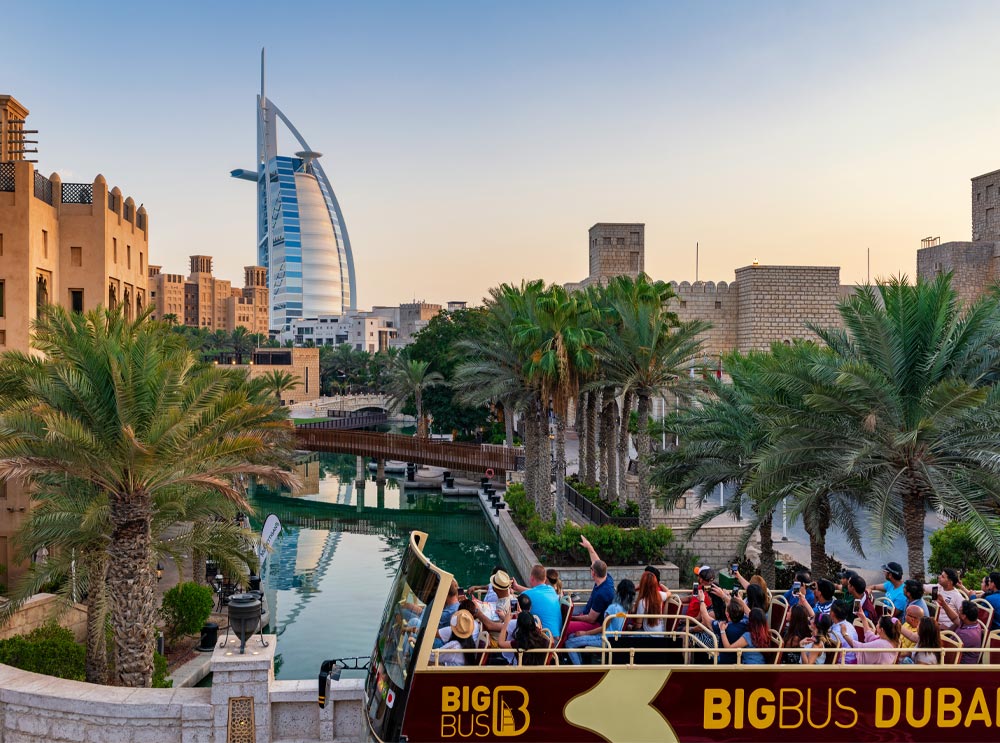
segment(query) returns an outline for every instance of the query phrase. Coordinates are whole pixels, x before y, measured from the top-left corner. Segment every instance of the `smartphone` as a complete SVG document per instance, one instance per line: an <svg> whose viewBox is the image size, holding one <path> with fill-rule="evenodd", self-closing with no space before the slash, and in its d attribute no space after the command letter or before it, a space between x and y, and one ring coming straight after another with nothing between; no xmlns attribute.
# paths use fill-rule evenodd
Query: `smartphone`
<svg viewBox="0 0 1000 743"><path fill-rule="evenodd" d="M738 564L733 563L731 567L731 572L735 574L739 572L739 568Z"/></svg>
<svg viewBox="0 0 1000 743"><path fill-rule="evenodd" d="M862 602L860 599L854 599L854 614L860 616L861 612Z"/></svg>
<svg viewBox="0 0 1000 743"><path fill-rule="evenodd" d="M693 584L692 593L693 595L697 595L700 591L700 583L696 582Z"/></svg>
<svg viewBox="0 0 1000 743"><path fill-rule="evenodd" d="M938 585L937 587L936 585L932 587L931 595L932 599L936 601L938 598Z"/></svg>
<svg viewBox="0 0 1000 743"><path fill-rule="evenodd" d="M798 581L794 581L792 585L792 591L797 593L800 589L802 584Z"/></svg>

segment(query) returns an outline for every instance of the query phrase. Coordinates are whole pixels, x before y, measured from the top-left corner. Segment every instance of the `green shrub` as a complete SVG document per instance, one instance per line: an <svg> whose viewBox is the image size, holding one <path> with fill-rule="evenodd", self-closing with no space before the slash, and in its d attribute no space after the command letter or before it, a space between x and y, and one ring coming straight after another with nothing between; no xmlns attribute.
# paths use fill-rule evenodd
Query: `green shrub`
<svg viewBox="0 0 1000 743"><path fill-rule="evenodd" d="M536 512L534 506L526 496L522 485L516 484L509 487L505 496L513 519L528 541L532 544L539 559L548 564L579 565L587 564L588 558L587 552L580 544L580 534L585 535L598 553L609 564L630 565L663 561L667 547L674 541L671 529L662 526L651 530L638 528L626 529L611 525L598 526L590 525L581 527L568 523L561 532L557 530L553 521L544 521Z"/></svg>
<svg viewBox="0 0 1000 743"><path fill-rule="evenodd" d="M986 570L990 563L980 552L970 532L969 526L964 522L952 521L930 535L931 554L929 560L929 566L932 577L938 575L944 568L949 567L960 570L963 575L971 571L982 572ZM963 578L963 585L970 586Z"/></svg>
<svg viewBox="0 0 1000 743"><path fill-rule="evenodd" d="M75 680L85 680L85 646L76 642L73 632L53 623L40 627L25 635L16 635L0 642L0 662L24 670L56 677Z"/></svg>
<svg viewBox="0 0 1000 743"><path fill-rule="evenodd" d="M151 684L152 688L172 688L173 684L173 680L167 678L167 661L165 657L159 653L154 652L154 669Z"/></svg>
<svg viewBox="0 0 1000 743"><path fill-rule="evenodd" d="M172 641L180 637L194 634L199 631L210 615L214 604L213 593L209 587L200 585L194 582L186 582L173 587L164 594L161 611L165 623L166 637Z"/></svg>

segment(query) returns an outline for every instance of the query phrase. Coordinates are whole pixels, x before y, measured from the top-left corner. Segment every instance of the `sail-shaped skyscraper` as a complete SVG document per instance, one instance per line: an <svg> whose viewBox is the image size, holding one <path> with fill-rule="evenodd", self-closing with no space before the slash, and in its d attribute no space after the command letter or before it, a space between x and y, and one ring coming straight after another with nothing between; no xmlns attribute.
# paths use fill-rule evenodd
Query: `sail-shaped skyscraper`
<svg viewBox="0 0 1000 743"><path fill-rule="evenodd" d="M344 217L329 179L318 161L320 154L312 149L288 118L265 94L265 56L261 51L261 90L257 100L257 166L255 170L239 169L232 171L231 176L257 182L258 240L258 264L267 268L270 327L272 332L289 331L293 320L343 314L356 308L356 280L350 241ZM280 118L302 149L291 156L277 154L277 123Z"/></svg>

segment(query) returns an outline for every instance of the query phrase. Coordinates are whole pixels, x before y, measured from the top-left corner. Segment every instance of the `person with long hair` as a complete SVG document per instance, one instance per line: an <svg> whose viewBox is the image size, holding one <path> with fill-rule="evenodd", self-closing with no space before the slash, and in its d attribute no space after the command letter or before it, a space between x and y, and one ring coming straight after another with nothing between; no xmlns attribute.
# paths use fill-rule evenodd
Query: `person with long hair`
<svg viewBox="0 0 1000 743"><path fill-rule="evenodd" d="M549 567L546 571L546 582L553 587L557 594L561 597L563 593L562 584L558 570Z"/></svg>
<svg viewBox="0 0 1000 743"><path fill-rule="evenodd" d="M618 632L623 630L625 619L625 612L635 603L636 591L634 583L628 579L623 579L618 583L614 599L605 612L605 618L611 617L607 625L607 637L617 636ZM577 631L570 633L565 642L564 648L571 650L587 647L601 647L604 629L603 625L590 630ZM580 652L569 652L570 661L575 665L580 665L582 661Z"/></svg>
<svg viewBox="0 0 1000 743"><path fill-rule="evenodd" d="M918 626L916 648L912 655L912 663L924 665L935 665L941 663L941 657L938 651L941 647L940 633L936 622L931 617L923 617Z"/></svg>
<svg viewBox="0 0 1000 743"><path fill-rule="evenodd" d="M656 615L663 614L665 602L670 593L661 591L659 582L651 572L645 571L642 575L637 592L637 599L631 613L642 615ZM643 631L653 633L663 633L665 626L663 618L642 618L641 627Z"/></svg>
<svg viewBox="0 0 1000 743"><path fill-rule="evenodd" d="M832 663L831 652L839 646L839 641L830 634L833 623L829 613L824 613L819 615L815 623L814 633L810 637L802 639L800 643L802 648L801 661L803 665L821 665Z"/></svg>
<svg viewBox="0 0 1000 743"><path fill-rule="evenodd" d="M724 648L731 649L749 648L749 650L741 654L740 661L745 665L762 665L766 663L763 653L753 651L753 649L766 648L770 646L769 628L766 616L761 609L755 608L750 613L748 625L741 637L734 642L730 642L726 632L728 622L720 623L721 637Z"/></svg>
<svg viewBox="0 0 1000 743"><path fill-rule="evenodd" d="M522 611L518 614L512 640L508 641L502 637L498 639L499 647L518 651L519 664L524 666L541 665L545 664L546 654L524 652L548 647L549 642L547 637L543 634L531 611Z"/></svg>
<svg viewBox="0 0 1000 743"><path fill-rule="evenodd" d="M802 664L801 641L813 635L809 620L809 611L806 607L807 601L800 601L791 609L789 622L783 637L783 646L788 650L783 653L782 664Z"/></svg>
<svg viewBox="0 0 1000 743"><path fill-rule="evenodd" d="M888 665L895 664L897 659L897 653L884 651L898 648L900 631L898 621L886 616L879 618L877 624L873 625L871 620L862 613L861 618L863 622L864 634L864 641L856 640L848 635L844 635L844 640L852 647L859 650L869 649L869 652L857 652L857 663L863 665Z"/></svg>
<svg viewBox="0 0 1000 743"><path fill-rule="evenodd" d="M763 601L763 605L759 607L766 613L770 605L771 599L770 593L765 579L759 574L754 575L747 579L741 572L737 571L734 576L746 593L745 603L751 608L757 608L757 596L761 597ZM753 605L750 600L752 592L754 594L755 600ZM756 586L760 593L758 594L756 589L751 590L751 586Z"/></svg>
<svg viewBox="0 0 1000 743"><path fill-rule="evenodd" d="M748 610L751 611L755 608L760 608L766 615L769 605L769 598L764 588L757 584L751 581L748 584L745 590L745 598L744 600Z"/></svg>

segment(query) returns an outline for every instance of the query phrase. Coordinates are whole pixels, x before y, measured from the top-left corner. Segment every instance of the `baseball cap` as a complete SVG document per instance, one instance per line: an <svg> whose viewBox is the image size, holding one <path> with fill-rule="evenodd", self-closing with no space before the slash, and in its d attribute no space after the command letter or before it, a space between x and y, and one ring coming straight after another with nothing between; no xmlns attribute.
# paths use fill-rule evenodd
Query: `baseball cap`
<svg viewBox="0 0 1000 743"><path fill-rule="evenodd" d="M903 568L898 562L888 562L880 567L883 571L888 573L898 579L903 577Z"/></svg>

